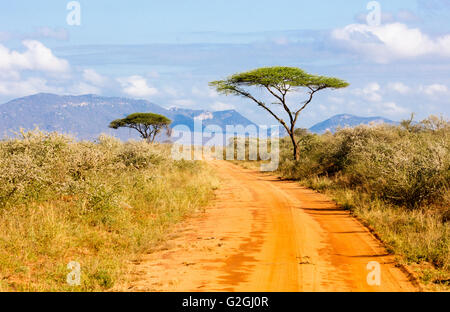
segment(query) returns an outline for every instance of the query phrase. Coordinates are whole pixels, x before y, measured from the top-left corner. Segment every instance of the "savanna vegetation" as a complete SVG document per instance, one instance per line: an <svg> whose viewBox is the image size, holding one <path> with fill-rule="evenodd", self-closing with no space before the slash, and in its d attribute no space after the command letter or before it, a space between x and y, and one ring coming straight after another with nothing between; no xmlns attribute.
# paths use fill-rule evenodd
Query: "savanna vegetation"
<svg viewBox="0 0 450 312"><path fill-rule="evenodd" d="M274 67L265 67L246 72L236 74L224 80L210 82L210 86L216 89L216 91L222 94L239 96L244 98L255 104L269 114L281 125L288 135L293 149L293 159L300 160L300 149L294 133L300 115L312 101L316 93L326 89L340 89L348 87L348 83L338 78L314 75L310 74L299 68L291 67L276 66ZM287 99L290 94L299 91L306 91L306 100L302 101L290 106ZM260 89L266 92L274 102L268 103L262 99L256 97L256 89ZM288 116L288 121L285 121L280 113L273 109L273 105L281 107L284 114Z"/></svg>
<svg viewBox="0 0 450 312"><path fill-rule="evenodd" d="M109 126L111 129L127 128L136 130L143 139L151 143L154 143L156 136L160 134L165 129L166 134L170 136L171 132L170 124L173 122L165 116L153 113L134 113L124 118L112 121Z"/></svg>
<svg viewBox="0 0 450 312"><path fill-rule="evenodd" d="M99 291L109 289L121 280L125 262L151 250L163 240L171 225L203 207L211 197L215 182L207 168L199 162L174 161L170 156L170 146L162 144L149 144L144 141L123 143L111 137L102 136L95 142L81 142L57 133L46 133L37 131L19 133L15 139L0 140L0 291ZM68 263L74 261L81 264L81 285L73 287L67 284Z"/></svg>
<svg viewBox="0 0 450 312"><path fill-rule="evenodd" d="M305 130L298 129L294 132L301 156L299 160L292 160L292 145L289 137L280 140L280 163L277 174L283 178L297 180L303 185L328 194L339 204L350 211L377 232L389 250L397 255L399 261L412 267L429 288L449 288L450 278L450 123L443 119L432 116L418 124L408 120L397 126L386 125L368 126L341 129L333 134L329 132L322 135L312 134ZM247 166L254 166L249 162L239 162Z"/></svg>

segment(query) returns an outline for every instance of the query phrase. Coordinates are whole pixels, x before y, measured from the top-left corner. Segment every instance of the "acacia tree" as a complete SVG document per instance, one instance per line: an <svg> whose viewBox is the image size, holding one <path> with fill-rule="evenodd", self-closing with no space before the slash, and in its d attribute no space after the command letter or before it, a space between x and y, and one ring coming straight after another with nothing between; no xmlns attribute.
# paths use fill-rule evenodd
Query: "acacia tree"
<svg viewBox="0 0 450 312"><path fill-rule="evenodd" d="M320 91L326 89L338 89L348 87L348 83L337 78L312 75L307 73L301 69L292 67L266 67L247 72L236 74L224 80L210 82L210 86L215 88L218 92L227 95L238 95L250 99L269 113L285 128L292 142L295 160L300 160L299 147L299 143L295 138L295 126L298 120L300 114L311 102L315 94ZM248 89L251 87L259 87L266 91L275 98L276 102L270 104L276 104L281 106L288 115L289 120L287 122L280 116L263 101L253 96ZM299 91L302 88L307 91L307 97L305 101L299 103L293 107L289 106L287 100L288 93Z"/></svg>
<svg viewBox="0 0 450 312"><path fill-rule="evenodd" d="M164 116L152 113L134 113L122 119L115 120L110 123L109 127L114 129L125 128L129 128L137 130L143 139L147 140L148 142L153 143L156 137L161 131L165 129L167 134L170 135L170 125L172 121Z"/></svg>

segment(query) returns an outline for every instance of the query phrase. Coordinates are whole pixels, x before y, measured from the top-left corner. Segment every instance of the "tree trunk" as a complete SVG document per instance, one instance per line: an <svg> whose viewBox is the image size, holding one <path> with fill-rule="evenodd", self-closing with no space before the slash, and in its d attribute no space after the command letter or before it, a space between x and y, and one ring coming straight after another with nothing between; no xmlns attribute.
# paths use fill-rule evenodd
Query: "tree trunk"
<svg viewBox="0 0 450 312"><path fill-rule="evenodd" d="M300 159L300 150L297 144L295 142L294 147L294 159L297 161L301 160Z"/></svg>
<svg viewBox="0 0 450 312"><path fill-rule="evenodd" d="M293 154L294 160L299 161L300 159L300 150L298 146L298 144L295 139L295 137L293 131L291 135L290 133L290 137L293 145Z"/></svg>

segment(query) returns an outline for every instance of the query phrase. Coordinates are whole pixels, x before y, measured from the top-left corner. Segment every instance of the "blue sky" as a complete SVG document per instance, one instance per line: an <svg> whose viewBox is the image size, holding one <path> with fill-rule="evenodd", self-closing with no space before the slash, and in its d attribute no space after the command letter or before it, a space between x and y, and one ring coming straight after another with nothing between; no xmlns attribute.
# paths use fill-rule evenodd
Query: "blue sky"
<svg viewBox="0 0 450 312"><path fill-rule="evenodd" d="M381 25L375 26L368 25L366 19L368 1L352 0L306 1L292 0L270 1L201 0L137 1L80 1L81 26L70 26L66 22L68 1L16 1L0 2L0 102L39 92L70 94L96 93L107 96L123 96L147 99L160 105L214 110L235 109L258 123L269 123L273 120L244 99L220 96L208 88L208 81L224 78L234 73L262 66L283 65L300 67L312 73L334 76L347 80L352 85L343 91L326 91L319 95L305 113L300 125L306 127L338 113L350 113L365 116L382 116L397 120L408 117L414 111L419 119L431 114L450 116L450 0L409 0L381 1ZM292 104L299 103L304 95L298 94L291 97Z"/></svg>

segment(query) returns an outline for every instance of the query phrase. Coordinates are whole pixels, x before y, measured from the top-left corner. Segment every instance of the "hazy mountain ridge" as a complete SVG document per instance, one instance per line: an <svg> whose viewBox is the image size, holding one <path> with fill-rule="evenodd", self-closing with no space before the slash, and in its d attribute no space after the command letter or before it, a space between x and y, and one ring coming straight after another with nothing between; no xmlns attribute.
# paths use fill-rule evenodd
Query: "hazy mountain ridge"
<svg viewBox="0 0 450 312"><path fill-rule="evenodd" d="M56 131L73 135L80 139L96 139L102 132L123 139L138 138L137 134L129 129L112 130L108 128L109 123L115 119L122 118L134 112L151 112L164 115L173 120L172 126L185 125L193 132L195 122L201 119L203 128L212 125L219 126L225 131L227 125L241 125L245 127L255 124L234 110L214 111L177 108L167 109L145 100L138 100L120 97L105 97L91 94L78 96L63 96L45 93L35 95L19 98L0 105L0 136L11 135L12 131L17 131L21 128L28 130L37 127L46 131ZM395 124L395 122L382 117L360 117L348 114L340 114L315 125L308 130L314 133L323 133L328 130L334 132L339 127L352 127L362 124L383 123Z"/></svg>
<svg viewBox="0 0 450 312"><path fill-rule="evenodd" d="M205 110L173 109L169 110L148 101L117 97L105 97L91 94L78 96L62 96L53 94L42 93L19 98L0 105L0 136L10 135L12 131L17 131L21 128L30 129L37 127L46 131L56 131L71 134L80 139L94 139L103 132L123 139L138 138L137 134L128 129L113 130L108 128L109 123L115 119L122 118L134 112L151 112L164 115L173 120L172 126L185 125L193 131L195 119L202 119L204 127L211 124L222 126L224 130L227 124L236 125L241 124L245 126L254 124L234 110L218 112L210 112Z"/></svg>
<svg viewBox="0 0 450 312"><path fill-rule="evenodd" d="M244 117L235 110L215 111L186 109L180 108L172 108L168 111L173 115L173 122L172 126L181 125L187 125L192 130L194 129L194 125L195 121L202 120L202 126L205 127L212 125L219 126L225 131L227 125L241 125L245 127L256 124Z"/></svg>
<svg viewBox="0 0 450 312"><path fill-rule="evenodd" d="M335 132L339 128L351 127L355 127L359 125L368 125L372 123L377 124L387 123L388 124L397 124L393 121L382 117L361 117L349 114L341 114L332 117L326 120L315 125L308 130L311 132L320 134L328 131Z"/></svg>

